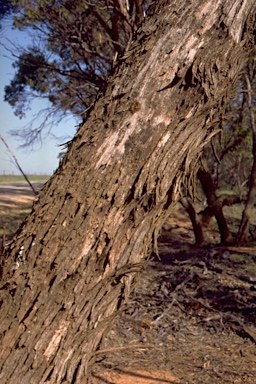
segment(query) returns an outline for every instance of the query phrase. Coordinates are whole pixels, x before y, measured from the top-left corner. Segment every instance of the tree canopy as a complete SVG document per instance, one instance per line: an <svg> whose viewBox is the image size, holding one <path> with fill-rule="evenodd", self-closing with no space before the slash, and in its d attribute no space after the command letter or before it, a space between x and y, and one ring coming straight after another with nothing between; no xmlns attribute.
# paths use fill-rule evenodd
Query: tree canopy
<svg viewBox="0 0 256 384"><path fill-rule="evenodd" d="M1 19L8 14L13 10L13 6L11 0L3 0L2 2L1 0L0 7L0 19Z"/></svg>
<svg viewBox="0 0 256 384"><path fill-rule="evenodd" d="M16 115L23 117L33 98L42 97L49 100L55 114L62 115L68 112L84 120L90 107L99 91L105 91L107 79L113 68L117 57L123 54L134 34L139 23L143 18L151 0L131 0L125 3L121 0L102 0L98 1L74 0L39 0L27 2L15 0L16 14L13 23L14 27L23 30L32 30L33 38L28 46L19 48L14 65L16 72L11 82L5 89L5 99L15 110Z"/></svg>
<svg viewBox="0 0 256 384"><path fill-rule="evenodd" d="M14 9L15 9L14 5L13 5L11 0L2 0L0 3L0 21L5 17L11 14ZM1 28L1 23L0 25L0 30Z"/></svg>

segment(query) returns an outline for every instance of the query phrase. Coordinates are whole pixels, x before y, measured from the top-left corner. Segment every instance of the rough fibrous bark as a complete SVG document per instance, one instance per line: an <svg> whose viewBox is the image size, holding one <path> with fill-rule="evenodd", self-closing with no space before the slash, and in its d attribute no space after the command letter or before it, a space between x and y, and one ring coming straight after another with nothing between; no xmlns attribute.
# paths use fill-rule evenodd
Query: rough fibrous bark
<svg viewBox="0 0 256 384"><path fill-rule="evenodd" d="M0 383L81 383L87 381L90 362L112 317L127 299L135 272L140 270L142 261L149 252L163 223L170 212L172 202L178 195L187 178L197 170L195 165L204 145L214 133L213 128L219 119L253 42L253 27L256 4L254 0L221 0L159 1L154 12L138 30L136 39L127 50L109 84L106 94L97 101L87 121L78 131L62 164L43 190L31 214L10 247L3 268L1 297L0 328L2 337Z"/></svg>

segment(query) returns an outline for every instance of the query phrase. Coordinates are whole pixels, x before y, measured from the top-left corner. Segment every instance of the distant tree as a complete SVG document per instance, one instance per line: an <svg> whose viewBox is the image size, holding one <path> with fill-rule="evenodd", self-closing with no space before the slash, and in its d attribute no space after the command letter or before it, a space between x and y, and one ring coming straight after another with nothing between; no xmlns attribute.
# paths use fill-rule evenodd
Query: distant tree
<svg viewBox="0 0 256 384"><path fill-rule="evenodd" d="M227 189L232 189L241 196L244 195L245 189L248 179L250 173L252 156L252 147L251 128L249 123L248 125L248 114L246 106L246 92L243 91L246 89L245 79L241 72L241 78L236 90L236 95L230 100L224 119L224 127L220 134L213 138L211 144L205 150L205 154L208 159L208 163L212 174L218 188Z"/></svg>
<svg viewBox="0 0 256 384"><path fill-rule="evenodd" d="M253 158L251 170L248 180L248 192L246 204L243 213L238 235L238 242L243 243L247 241L249 234L249 227L252 214L255 208L256 198L256 122L255 118L256 112L256 61L254 55L248 62L247 66L245 69L244 76L246 88L244 90L246 97L247 113L247 117L248 123L251 129L252 143L252 152Z"/></svg>
<svg viewBox="0 0 256 384"><path fill-rule="evenodd" d="M34 40L26 47L19 47L14 65L16 72L11 82L5 89L5 99L15 110L16 116L23 117L29 107L32 100L37 97L49 100L51 107L47 116L51 115L55 119L63 117L67 113L71 113L81 121L86 119L88 111L92 105L99 91L105 91L108 77L113 69L118 55L122 56L133 37L138 25L143 18L146 10L151 2L150 0L129 0L125 2L121 0L61 0L57 2L53 0L40 0L30 1L14 0L17 11L13 26L21 30L33 30ZM32 135L32 139L39 136L43 125L40 129L30 130L25 134Z"/></svg>
<svg viewBox="0 0 256 384"><path fill-rule="evenodd" d="M204 149L204 167L199 170L198 175L204 193L208 204L203 211L197 212L192 202L184 198L181 202L183 206L187 211L192 222L195 235L196 243L200 244L204 243L204 229L206 229L210 219L215 216L218 226L222 244L228 244L238 240L239 244L247 241L249 234L249 227L256 199L256 131L255 124L256 84L255 80L256 70L254 55L252 54L247 65L241 73L241 77L237 87L237 94L229 101L224 120L224 127L219 135L214 136L210 143ZM246 191L248 191L247 201L243 213L239 231L232 236L223 212L223 207L228 206L246 201ZM232 195L221 192L223 190L232 190Z"/></svg>

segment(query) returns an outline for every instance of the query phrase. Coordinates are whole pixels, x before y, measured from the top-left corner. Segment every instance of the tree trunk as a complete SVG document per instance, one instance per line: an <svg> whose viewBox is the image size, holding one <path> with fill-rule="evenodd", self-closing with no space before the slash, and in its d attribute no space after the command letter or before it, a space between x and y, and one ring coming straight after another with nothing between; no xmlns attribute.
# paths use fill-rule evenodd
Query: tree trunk
<svg viewBox="0 0 256 384"><path fill-rule="evenodd" d="M239 229L238 238L238 243L244 243L247 241L249 233L250 218L252 215L256 201L256 134L255 113L253 108L252 99L252 88L251 83L253 79L249 79L249 73L245 73L245 78L247 86L248 96L247 100L252 131L252 135L253 149L252 147L253 155L253 163L250 176L248 194L246 204L243 213L242 218ZM254 71L255 73L255 62L254 64Z"/></svg>
<svg viewBox="0 0 256 384"><path fill-rule="evenodd" d="M95 352L112 318L128 298L135 274L142 268L144 259L156 241L158 232L171 210L171 202L179 196L179 189L196 171L196 162L204 145L214 133L213 127L218 121L247 57L252 40L256 5L254 0L181 1L160 1L139 30L137 37L126 52L109 84L106 94L98 99L86 122L77 133L63 162L42 192L30 215L10 246L2 270L0 325L2 339L0 375L0 384L85 383L88 379L89 370Z"/></svg>
<svg viewBox="0 0 256 384"><path fill-rule="evenodd" d="M212 206L208 206L203 210L197 213L195 209L192 200L184 196L180 201L180 202L189 215L192 225L195 237L195 245L202 246L205 242L204 229L206 229L209 224L211 220L215 215ZM214 200L214 205L220 207L218 208L221 212L224 220L224 228L226 228L227 224L222 212L222 208L225 206L230 206L234 204L238 204L241 203L241 198L238 196L234 196L226 195L216 196L215 191L209 188L207 192L210 196L210 201ZM212 179L209 185L211 186L213 183ZM208 183L207 185L206 189L208 187ZM224 237L224 235L221 236Z"/></svg>
<svg viewBox="0 0 256 384"><path fill-rule="evenodd" d="M222 244L232 244L233 240L232 236L227 225L227 223L223 213L223 205L216 195L216 188L209 172L201 168L198 172L198 177L202 185L207 201L209 207L216 219L218 226Z"/></svg>
<svg viewBox="0 0 256 384"><path fill-rule="evenodd" d="M196 211L191 200L187 197L183 197L180 201L182 205L187 212L190 218L192 224L195 237L195 244L199 246L203 245L205 241L203 229L203 226L199 216Z"/></svg>

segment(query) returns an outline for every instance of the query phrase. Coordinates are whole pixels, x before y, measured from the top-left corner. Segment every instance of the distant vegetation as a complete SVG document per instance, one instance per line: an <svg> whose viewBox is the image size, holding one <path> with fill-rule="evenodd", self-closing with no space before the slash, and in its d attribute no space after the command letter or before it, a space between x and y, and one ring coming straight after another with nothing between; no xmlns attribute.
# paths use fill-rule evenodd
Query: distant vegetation
<svg viewBox="0 0 256 384"><path fill-rule="evenodd" d="M22 181L26 182L26 181L22 175L0 175L0 183L17 182ZM28 178L29 180L33 182L33 181L40 182L46 181L52 176L46 175L29 175Z"/></svg>

